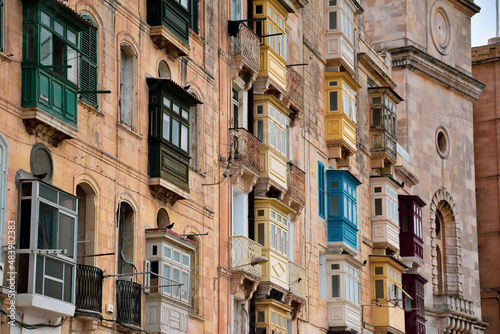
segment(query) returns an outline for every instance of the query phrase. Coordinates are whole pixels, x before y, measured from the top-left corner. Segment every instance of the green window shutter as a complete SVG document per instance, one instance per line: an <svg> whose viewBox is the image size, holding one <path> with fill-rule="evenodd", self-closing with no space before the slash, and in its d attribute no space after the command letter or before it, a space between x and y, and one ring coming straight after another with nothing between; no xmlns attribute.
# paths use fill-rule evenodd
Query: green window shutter
<svg viewBox="0 0 500 334"><path fill-rule="evenodd" d="M81 64L80 87L81 91L97 91L98 87L97 82L97 30L93 28L89 28L82 32L81 41ZM80 99L94 107L98 105L97 93L87 93L83 94L80 94ZM94 20L89 15L81 15L85 18L95 24Z"/></svg>

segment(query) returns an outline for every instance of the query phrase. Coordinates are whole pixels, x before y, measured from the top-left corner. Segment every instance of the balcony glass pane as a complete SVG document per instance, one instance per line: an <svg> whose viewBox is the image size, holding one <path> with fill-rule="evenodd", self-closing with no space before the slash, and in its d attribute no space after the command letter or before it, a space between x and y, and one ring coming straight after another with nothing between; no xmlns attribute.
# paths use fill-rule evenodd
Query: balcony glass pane
<svg viewBox="0 0 500 334"><path fill-rule="evenodd" d="M328 13L329 15L329 30L333 30L337 29L337 12L335 11L333 11Z"/></svg>
<svg viewBox="0 0 500 334"><path fill-rule="evenodd" d="M175 146L179 146L179 124L177 120L173 119L172 120L172 142Z"/></svg>
<svg viewBox="0 0 500 334"><path fill-rule="evenodd" d="M176 268L173 268L173 277L172 277L175 282L172 283L179 283L180 281L180 270ZM177 285L173 287L173 297L179 297L179 291L180 293L179 285Z"/></svg>
<svg viewBox="0 0 500 334"><path fill-rule="evenodd" d="M55 281L46 277L44 281L44 295L50 297L62 300L63 287L63 283L58 281Z"/></svg>
<svg viewBox="0 0 500 334"><path fill-rule="evenodd" d="M258 224L258 242L263 246L264 246L265 240L265 225L263 224Z"/></svg>
<svg viewBox="0 0 500 334"><path fill-rule="evenodd" d="M40 202L39 211L38 241L38 249L57 249L57 231L56 227L57 223L56 221L57 217L57 209L43 202Z"/></svg>
<svg viewBox="0 0 500 334"><path fill-rule="evenodd" d="M329 110L332 111L337 111L338 109L338 92L336 91L331 91L333 92L329 92Z"/></svg>
<svg viewBox="0 0 500 334"><path fill-rule="evenodd" d="M72 302L72 296L73 270L73 266L69 265L70 264L65 264L64 281L64 296L63 300L67 302Z"/></svg>
<svg viewBox="0 0 500 334"><path fill-rule="evenodd" d="M264 137L263 132L263 122L262 120L258 120L256 123L257 132L256 137L260 140L258 141L263 142Z"/></svg>
<svg viewBox="0 0 500 334"><path fill-rule="evenodd" d="M78 58L77 51L71 47L67 46L67 65L70 65L71 67L67 69L67 79L72 82L76 84L78 84Z"/></svg>
<svg viewBox="0 0 500 334"><path fill-rule="evenodd" d="M182 150L187 151L188 149L188 129L185 125L181 125L181 149L184 149Z"/></svg>
<svg viewBox="0 0 500 334"><path fill-rule="evenodd" d="M68 250L66 256L73 257L74 253L74 227L75 225L74 218L64 214L60 213L59 216L59 227L58 236L59 240L58 244L58 248L65 250Z"/></svg>
<svg viewBox="0 0 500 334"><path fill-rule="evenodd" d="M167 278L171 278L171 267L168 265L164 264L163 276L164 276ZM163 289L164 293L170 294L171 288L170 286L164 286ZM163 285L169 285L173 283L169 280L164 278L162 286Z"/></svg>
<svg viewBox="0 0 500 334"><path fill-rule="evenodd" d="M331 214L332 216L336 216L339 215L338 200L338 196L331 196L330 201L331 199Z"/></svg>
<svg viewBox="0 0 500 334"><path fill-rule="evenodd" d="M275 226L271 224L271 248L275 249Z"/></svg>
<svg viewBox="0 0 500 334"><path fill-rule="evenodd" d="M383 299L384 297L384 281L382 280L375 280L375 294L376 299Z"/></svg>
<svg viewBox="0 0 500 334"><path fill-rule="evenodd" d="M275 147L274 132L274 122L272 121L268 122L270 123L270 145L274 147Z"/></svg>
<svg viewBox="0 0 500 334"><path fill-rule="evenodd" d="M35 293L39 294L43 294L43 282L44 262L44 257L40 256L37 256L36 265L35 287Z"/></svg>
<svg viewBox="0 0 500 334"><path fill-rule="evenodd" d="M181 297L182 299L187 301L189 297L189 274L185 272L183 272L182 275L182 293Z"/></svg>
<svg viewBox="0 0 500 334"><path fill-rule="evenodd" d="M383 214L382 207L382 200L381 198L377 198L374 200L375 208L375 215L377 216L381 216Z"/></svg>
<svg viewBox="0 0 500 334"><path fill-rule="evenodd" d="M382 109L380 108L372 108L372 127L382 127Z"/></svg>
<svg viewBox="0 0 500 334"><path fill-rule="evenodd" d="M340 298L340 275L332 275L331 278L331 297L334 298Z"/></svg>
<svg viewBox="0 0 500 334"><path fill-rule="evenodd" d="M64 207L73 211L76 211L76 199L67 195L63 193L59 193L59 205L63 206Z"/></svg>

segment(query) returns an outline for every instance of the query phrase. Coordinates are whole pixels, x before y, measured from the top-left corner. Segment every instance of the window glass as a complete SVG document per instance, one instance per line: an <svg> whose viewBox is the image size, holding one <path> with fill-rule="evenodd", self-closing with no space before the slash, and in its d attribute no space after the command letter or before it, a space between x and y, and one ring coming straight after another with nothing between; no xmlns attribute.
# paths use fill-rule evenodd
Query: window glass
<svg viewBox="0 0 500 334"><path fill-rule="evenodd" d="M181 146L180 146L184 151L188 151L188 130L187 126L183 125L181 125Z"/></svg>
<svg viewBox="0 0 500 334"><path fill-rule="evenodd" d="M329 30L333 30L337 29L337 13L336 11L332 11L328 13L329 17Z"/></svg>
<svg viewBox="0 0 500 334"><path fill-rule="evenodd" d="M256 128L257 130L256 137L260 140L258 141L263 142L264 138L263 131L263 120L257 120L256 123Z"/></svg>
<svg viewBox="0 0 500 334"><path fill-rule="evenodd" d="M331 91L333 92L329 92L329 96L330 102L329 100L330 107L329 111L337 111L338 109L338 105L337 96L338 92L336 91Z"/></svg>
<svg viewBox="0 0 500 334"><path fill-rule="evenodd" d="M384 297L384 281L382 280L375 280L375 298L378 299L383 299Z"/></svg>
<svg viewBox="0 0 500 334"><path fill-rule="evenodd" d="M331 297L334 298L340 298L340 275L331 275Z"/></svg>
<svg viewBox="0 0 500 334"><path fill-rule="evenodd" d="M163 116L163 130L162 128L163 133L162 134L163 138L170 141L170 117L168 114L164 113Z"/></svg>
<svg viewBox="0 0 500 334"><path fill-rule="evenodd" d="M382 209L382 199L380 198L376 198L375 200L374 198L375 210L375 215L377 216L381 216L383 214Z"/></svg>
<svg viewBox="0 0 500 334"><path fill-rule="evenodd" d="M176 119L172 119L172 142L175 146L179 146L179 123Z"/></svg>
<svg viewBox="0 0 500 334"><path fill-rule="evenodd" d="M331 214L332 216L336 216L339 215L338 206L338 196L331 196Z"/></svg>

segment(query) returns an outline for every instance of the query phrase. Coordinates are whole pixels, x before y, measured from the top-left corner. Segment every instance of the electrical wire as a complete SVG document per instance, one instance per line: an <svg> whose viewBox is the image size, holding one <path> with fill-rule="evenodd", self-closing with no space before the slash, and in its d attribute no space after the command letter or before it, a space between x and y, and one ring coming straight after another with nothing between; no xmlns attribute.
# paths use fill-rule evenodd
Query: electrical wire
<svg viewBox="0 0 500 334"><path fill-rule="evenodd" d="M67 321L68 317L63 317L61 321L57 324L40 323L36 324L28 324L14 318L14 322L24 328L31 330L33 330L41 328L56 328L61 326ZM0 313L4 314L6 316L10 319L10 315L4 310L0 308Z"/></svg>

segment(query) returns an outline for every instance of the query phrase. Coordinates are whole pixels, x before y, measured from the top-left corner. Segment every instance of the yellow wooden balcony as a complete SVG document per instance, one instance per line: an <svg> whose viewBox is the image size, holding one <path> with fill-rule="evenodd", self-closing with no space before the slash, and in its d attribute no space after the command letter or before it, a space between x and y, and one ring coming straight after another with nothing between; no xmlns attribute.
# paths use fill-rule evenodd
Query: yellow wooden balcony
<svg viewBox="0 0 500 334"><path fill-rule="evenodd" d="M288 259L289 243L292 237L288 235L289 215L295 213L292 209L286 206L277 199L271 198L255 197L255 233L258 243L262 245L262 255L268 258L268 262L262 265L262 281L267 282L284 292L289 291L289 280L288 271L289 263Z"/></svg>
<svg viewBox="0 0 500 334"><path fill-rule="evenodd" d="M280 333L284 334L287 333L287 316L292 310L292 308L285 304L272 299L261 299L255 301L255 326L257 330L257 333Z"/></svg>
<svg viewBox="0 0 500 334"><path fill-rule="evenodd" d="M403 306L403 295L401 274L407 268L404 264L389 256L375 255L370 256L372 284L372 313L373 325L376 331L382 333L403 334L405 331L405 312Z"/></svg>
<svg viewBox="0 0 500 334"><path fill-rule="evenodd" d="M356 149L356 131L357 127L356 92L361 87L347 71L326 70L325 75L326 107L326 136L329 153L329 158L339 159L348 157L355 153Z"/></svg>
<svg viewBox="0 0 500 334"><path fill-rule="evenodd" d="M260 59L260 70L256 81L254 85L254 92L257 94L269 93L286 95L287 82L286 79L287 74L288 42L287 34L285 28L285 23L288 13L292 13L293 9L284 0L258 0L253 2L253 18L265 20L255 22L254 29L257 35L261 36Z"/></svg>

